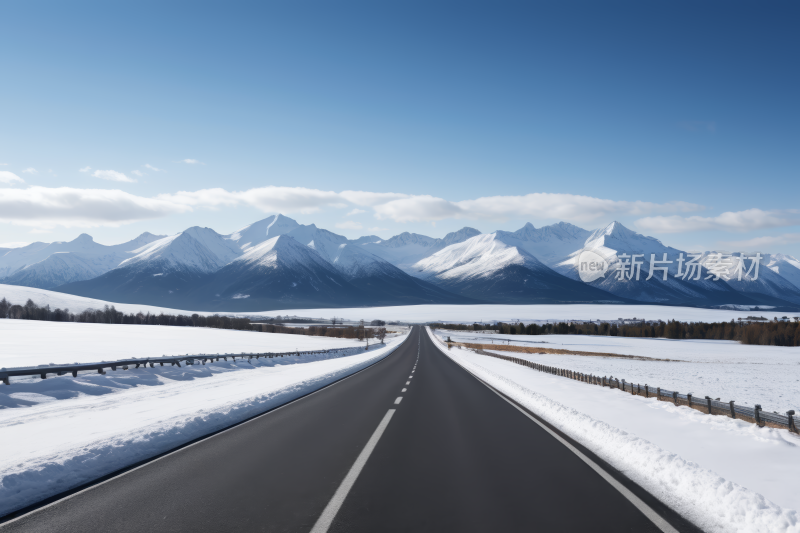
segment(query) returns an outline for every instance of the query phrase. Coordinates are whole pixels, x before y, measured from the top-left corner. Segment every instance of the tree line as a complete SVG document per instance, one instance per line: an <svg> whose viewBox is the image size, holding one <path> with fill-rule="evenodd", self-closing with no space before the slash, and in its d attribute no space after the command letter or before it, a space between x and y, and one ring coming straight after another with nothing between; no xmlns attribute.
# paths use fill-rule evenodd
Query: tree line
<svg viewBox="0 0 800 533"><path fill-rule="evenodd" d="M29 298L25 305L13 304L3 297L0 301L0 318L61 322L151 325L246 330L275 333L321 336L363 340L377 337L382 343L387 333L385 327L369 328L363 325L333 327L323 326L289 327L272 324L252 323L249 318L230 317L217 315L205 316L197 314L187 315L156 314L146 313L127 314L107 305L101 310L88 309L75 314L66 309L51 309L49 305L39 306Z"/></svg>
<svg viewBox="0 0 800 533"><path fill-rule="evenodd" d="M569 323L563 322L542 324L504 323L500 322L489 327L483 323L470 325L437 323L430 326L442 329L478 331L493 330L503 334L516 335L547 335L551 334L568 335L593 335L681 339L731 340L744 344L786 346L800 346L800 321L788 322L776 318L772 321L752 323L722 322L712 323L700 322L660 321L654 324L648 323L620 325L613 323Z"/></svg>
<svg viewBox="0 0 800 533"><path fill-rule="evenodd" d="M39 306L30 299L24 305L12 304L3 297L0 301L0 318L62 322L152 325L189 327L205 327L221 329L253 330L250 319L215 315L207 316L196 314L189 316L185 315L157 314L145 313L127 314L107 305L101 310L89 309L74 314L68 309L51 309L49 305Z"/></svg>

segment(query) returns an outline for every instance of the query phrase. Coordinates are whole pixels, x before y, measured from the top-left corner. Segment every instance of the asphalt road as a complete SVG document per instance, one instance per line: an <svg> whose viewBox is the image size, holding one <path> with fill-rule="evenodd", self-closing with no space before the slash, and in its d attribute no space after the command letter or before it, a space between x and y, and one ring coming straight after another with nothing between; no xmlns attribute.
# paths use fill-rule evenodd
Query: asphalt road
<svg viewBox="0 0 800 533"><path fill-rule="evenodd" d="M442 354L421 328L414 328L407 341L385 360L320 391L23 516L0 526L0 531L5 532L279 532L359 532L428 531L432 532L577 531L652 532L663 531L613 485L533 420ZM628 480L580 448L656 513L681 532L696 530Z"/></svg>

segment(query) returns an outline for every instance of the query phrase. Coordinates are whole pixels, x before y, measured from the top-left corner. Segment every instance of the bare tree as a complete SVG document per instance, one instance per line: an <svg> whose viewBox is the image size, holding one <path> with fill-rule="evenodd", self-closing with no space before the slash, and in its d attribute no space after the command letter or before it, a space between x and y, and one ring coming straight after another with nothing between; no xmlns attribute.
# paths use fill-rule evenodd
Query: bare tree
<svg viewBox="0 0 800 533"><path fill-rule="evenodd" d="M386 328L384 327L380 327L375 330L376 337L380 340L381 344L384 344L384 340L386 336L387 332Z"/></svg>

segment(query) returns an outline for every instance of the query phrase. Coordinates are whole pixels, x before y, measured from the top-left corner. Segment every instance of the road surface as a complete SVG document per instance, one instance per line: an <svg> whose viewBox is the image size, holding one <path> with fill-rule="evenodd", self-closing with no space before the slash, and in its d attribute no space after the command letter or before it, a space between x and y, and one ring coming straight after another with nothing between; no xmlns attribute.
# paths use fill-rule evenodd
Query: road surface
<svg viewBox="0 0 800 533"><path fill-rule="evenodd" d="M406 342L381 362L304 398L0 525L0 532L262 532L421 532L590 531L645 532L697 530L583 448L576 446L607 472L605 478L529 416L454 363L436 347L423 328L415 327ZM607 480L609 475L629 490L638 505Z"/></svg>

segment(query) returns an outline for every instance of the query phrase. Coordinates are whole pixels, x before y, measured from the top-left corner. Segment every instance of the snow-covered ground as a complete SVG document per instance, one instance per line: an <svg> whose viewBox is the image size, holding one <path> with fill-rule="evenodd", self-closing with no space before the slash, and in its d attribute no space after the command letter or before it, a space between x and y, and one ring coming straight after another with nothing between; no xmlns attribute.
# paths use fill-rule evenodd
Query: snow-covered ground
<svg viewBox="0 0 800 533"><path fill-rule="evenodd" d="M387 340L386 346L374 345L367 353L361 348L348 356L308 356L210 363L203 366L143 368L73 377L64 376L0 386L0 400L14 406L0 410L0 432L3 452L0 456L0 516L12 511L155 455L285 403L353 373L388 355L406 338L401 336ZM276 334L253 334L269 338ZM183 328L162 328L173 331Z"/></svg>
<svg viewBox="0 0 800 533"><path fill-rule="evenodd" d="M800 348L752 345L743 345L733 341L695 340L683 340L577 335L548 335L534 336L490 335L478 332L457 332L437 330L439 336L462 342L488 343L505 341L522 346L552 348L640 356L674 361L651 361L589 356L544 354L512 354L542 364L589 374L622 378L628 381L696 395L701 398L707 396L750 406L761 404L764 410L783 414L791 408L800 413ZM511 353L498 351L507 355Z"/></svg>
<svg viewBox="0 0 800 533"><path fill-rule="evenodd" d="M707 309L651 305L609 305L587 304L557 305L485 305L429 305L346 308L293 309L259 312L237 313L218 312L230 316L296 316L329 319L337 317L353 320L381 320L419 323L426 322L524 321L607 320L636 317L651 320L665 320L720 322L756 315L770 318L776 314L782 316L787 313L777 313L767 310L762 311ZM36 288L0 284L0 298L4 297L13 303L22 305L30 298L38 305L43 306L48 304L53 308L69 308L73 313L89 309L102 309L104 305L114 305L117 310L127 313L143 312L190 315L194 313L210 315L216 312L181 310L135 304L121 304L65 294ZM788 313L791 317L800 313Z"/></svg>
<svg viewBox="0 0 800 533"><path fill-rule="evenodd" d="M543 373L512 363L456 348L449 350L436 343L453 360L543 418L588 448L671 507L708 532L800 532L800 519L796 510L800 508L800 439L786 430L759 428L752 424L719 416L709 416L688 408L624 393L615 389L603 388Z"/></svg>
<svg viewBox="0 0 800 533"><path fill-rule="evenodd" d="M316 350L364 346L363 342L352 339L203 328L158 326L45 322L0 319L0 368L7 368L48 364L88 363L133 358L140 358L194 354L254 353Z"/></svg>

